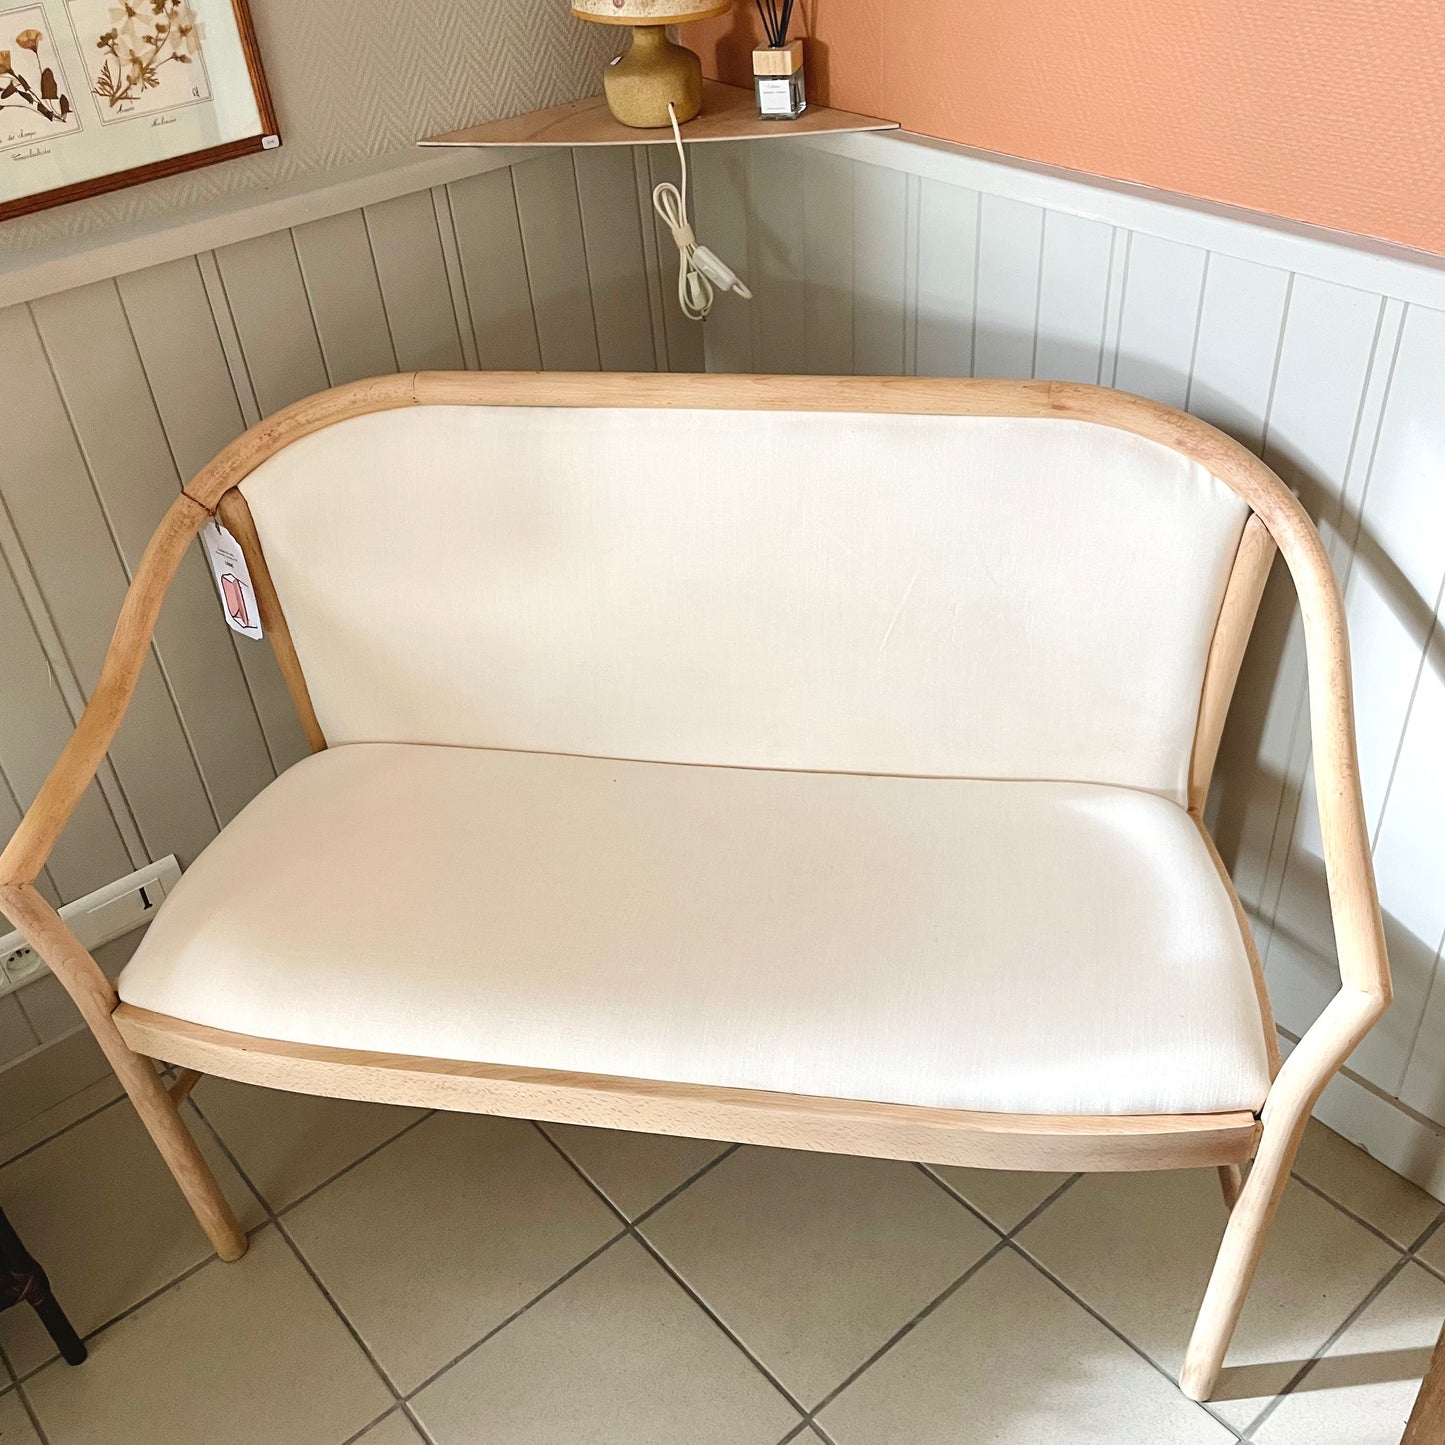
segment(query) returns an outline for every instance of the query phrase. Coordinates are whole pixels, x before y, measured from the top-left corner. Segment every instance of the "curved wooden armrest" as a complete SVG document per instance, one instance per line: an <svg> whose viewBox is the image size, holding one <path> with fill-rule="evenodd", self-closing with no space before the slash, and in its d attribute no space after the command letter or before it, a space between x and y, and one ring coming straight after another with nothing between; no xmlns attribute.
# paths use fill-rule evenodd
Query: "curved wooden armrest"
<svg viewBox="0 0 1445 1445"><path fill-rule="evenodd" d="M1322 1089L1389 1005L1393 995L1358 768L1348 641L1342 596L1319 534L1298 501L1284 492L1275 506L1262 514L1289 566L1301 607L1306 644L1312 754L1326 875L1342 988L1307 1031L1280 1070L1265 1104L1264 1119L1287 1122L1286 1136L1301 1130Z"/></svg>
<svg viewBox="0 0 1445 1445"><path fill-rule="evenodd" d="M160 609L184 552L212 513L183 492L167 511L145 551L124 600L98 682L75 729L0 858L0 886L17 887L34 883L84 791L95 778L129 705L147 657Z"/></svg>

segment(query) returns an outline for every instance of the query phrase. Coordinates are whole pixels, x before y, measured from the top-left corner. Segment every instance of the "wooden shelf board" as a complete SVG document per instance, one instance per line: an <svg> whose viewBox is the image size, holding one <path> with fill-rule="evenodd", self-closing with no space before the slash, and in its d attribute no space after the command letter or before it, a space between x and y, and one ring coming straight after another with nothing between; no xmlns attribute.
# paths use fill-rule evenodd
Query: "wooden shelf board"
<svg viewBox="0 0 1445 1445"><path fill-rule="evenodd" d="M612 117L601 95L522 115L427 138L420 145L438 147L509 146L513 147L672 144L671 128L638 129L622 125ZM680 128L685 141L694 142L774 138L896 129L899 123L811 104L795 121L761 120L757 114L753 91L712 81L704 81L703 111Z"/></svg>

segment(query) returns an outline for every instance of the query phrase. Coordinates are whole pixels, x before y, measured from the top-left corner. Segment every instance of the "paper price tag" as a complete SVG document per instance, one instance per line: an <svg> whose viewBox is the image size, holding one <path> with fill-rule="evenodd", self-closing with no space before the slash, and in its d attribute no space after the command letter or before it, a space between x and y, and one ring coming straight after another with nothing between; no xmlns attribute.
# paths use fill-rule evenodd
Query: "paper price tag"
<svg viewBox="0 0 1445 1445"><path fill-rule="evenodd" d="M258 641L263 635L254 589L243 552L227 529L213 519L203 526L201 536L220 593L224 616L232 630Z"/></svg>

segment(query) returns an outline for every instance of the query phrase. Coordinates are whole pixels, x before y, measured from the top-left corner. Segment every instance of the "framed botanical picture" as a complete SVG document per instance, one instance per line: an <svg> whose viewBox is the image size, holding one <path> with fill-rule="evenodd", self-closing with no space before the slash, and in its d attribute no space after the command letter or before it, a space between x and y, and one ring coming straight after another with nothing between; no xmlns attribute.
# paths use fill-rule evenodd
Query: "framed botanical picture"
<svg viewBox="0 0 1445 1445"><path fill-rule="evenodd" d="M246 0L14 0L0 0L0 220L280 145Z"/></svg>

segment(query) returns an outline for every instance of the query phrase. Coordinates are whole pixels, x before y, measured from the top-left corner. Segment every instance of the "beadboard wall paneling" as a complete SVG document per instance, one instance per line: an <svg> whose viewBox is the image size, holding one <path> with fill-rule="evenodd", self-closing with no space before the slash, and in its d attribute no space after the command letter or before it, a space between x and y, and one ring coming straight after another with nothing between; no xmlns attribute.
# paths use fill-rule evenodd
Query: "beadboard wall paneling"
<svg viewBox="0 0 1445 1445"><path fill-rule="evenodd" d="M643 371L656 369L648 281L638 257L643 256L643 215L629 202L637 187L632 155L626 147L588 147L571 152L582 225L582 252L587 270L599 365L603 371Z"/></svg>
<svg viewBox="0 0 1445 1445"><path fill-rule="evenodd" d="M1396 1151L1388 1161L1445 1190L1445 1151L1407 1107L1445 1125L1445 836L1439 740L1444 722L1445 424L1437 398L1445 363L1445 274L1433 267L1078 180L1040 174L914 138L847 137L821 141L697 147L692 158L698 234L743 272L756 301L723 296L703 327L677 312L675 248L651 208L652 184L677 175L667 147L546 154L294 225L0 312L0 342L29 425L0 462L0 667L14 684L0 701L0 828L31 799L82 705L138 546L179 484L248 423L303 394L370 369L466 366L1034 376L1116 384L1195 411L1266 457L1316 516L1347 596L1356 661L1362 766L1399 1001L1321 1106L1332 1123ZM183 571L183 605L167 613L129 725L41 881L57 902L81 894L154 854L189 856L266 780L306 748L268 650L223 631L200 558ZM1312 791L1303 645L1288 579L1270 582L1232 712L1207 813L1254 922L1282 1027L1302 1033L1337 983ZM38 1006L51 986L0 1020L9 1047L59 1023Z"/></svg>
<svg viewBox="0 0 1445 1445"><path fill-rule="evenodd" d="M661 297L658 252L644 247L644 216L630 152L574 162L565 151L485 173L0 310L0 350L17 418L0 462L0 834L8 836L56 759L97 676L126 584L153 529L183 483L250 423L311 392L364 375L418 367L597 367L603 362L656 369L651 297ZM66 902L169 852L185 865L266 783L309 751L268 645L237 637L225 625L200 547L183 560L131 710L97 785L88 790L39 883L53 903ZM52 979L24 988L0 1007L0 1062L66 1032L77 1020ZM700 333L675 345L702 366Z"/></svg>
<svg viewBox="0 0 1445 1445"><path fill-rule="evenodd" d="M462 344L466 309L458 268L454 285L443 237L444 225L455 249L450 209L444 189L403 195L365 208L362 213L398 370L460 369L475 364L475 346L465 353ZM467 339L470 344L470 326L466 322Z"/></svg>
<svg viewBox="0 0 1445 1445"><path fill-rule="evenodd" d="M1397 984L1397 1004L1350 1062L1360 1096L1398 1099L1445 1125L1445 829L1445 632L1441 625L1445 561L1445 406L1445 274L1263 226L1020 169L910 138L815 141L711 156L703 175L705 216L733 217L727 255L746 257L754 302L751 350L740 342L737 302L725 297L706 326L709 369L901 371L1099 381L1186 408L1228 431L1275 466L1318 520L1345 590L1354 646L1362 773ZM1313 1021L1338 982L1313 795L1302 638L1289 579L1278 570L1269 584L1220 757L1208 815L1254 922L1281 1026L1297 1036Z"/></svg>

